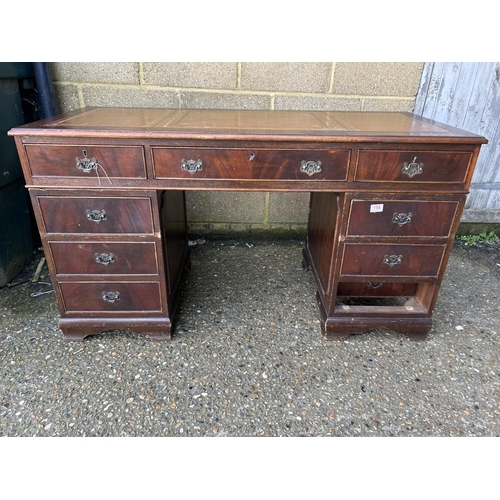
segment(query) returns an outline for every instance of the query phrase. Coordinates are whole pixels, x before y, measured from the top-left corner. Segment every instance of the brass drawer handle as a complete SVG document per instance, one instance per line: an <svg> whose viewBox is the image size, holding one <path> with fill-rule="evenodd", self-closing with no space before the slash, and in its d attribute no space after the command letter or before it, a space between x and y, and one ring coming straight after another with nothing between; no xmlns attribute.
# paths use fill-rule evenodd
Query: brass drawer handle
<svg viewBox="0 0 500 500"><path fill-rule="evenodd" d="M408 214L404 213L399 213L395 212L393 215L392 220L393 223L402 226L411 222L413 213L409 212Z"/></svg>
<svg viewBox="0 0 500 500"><path fill-rule="evenodd" d="M181 165L182 170L189 172L191 174L193 174L202 170L202 162L200 159L196 160L188 160L182 159L182 167Z"/></svg>
<svg viewBox="0 0 500 500"><path fill-rule="evenodd" d="M76 157L75 162L76 160L76 167L86 173L91 173L89 172L95 171L99 184L101 186L101 180L99 174L99 167L103 172L111 185L112 183L106 171L102 165L97 161L95 157L88 158L87 154L87 150L82 150L83 158Z"/></svg>
<svg viewBox="0 0 500 500"><path fill-rule="evenodd" d="M381 287L385 284L382 282L368 282L367 284L369 288L376 289Z"/></svg>
<svg viewBox="0 0 500 500"><path fill-rule="evenodd" d="M98 224L102 221L108 220L107 219L107 214L105 210L87 210L86 213L86 217L89 221L93 221L97 223Z"/></svg>
<svg viewBox="0 0 500 500"><path fill-rule="evenodd" d="M402 255L396 256L398 255L385 255L383 259L383 263L388 265L391 267L402 264Z"/></svg>
<svg viewBox="0 0 500 500"><path fill-rule="evenodd" d="M121 299L121 296L119 292L102 292L102 300L108 302L113 303Z"/></svg>
<svg viewBox="0 0 500 500"><path fill-rule="evenodd" d="M99 168L100 164L98 162L95 157L88 158L86 150L82 150L83 158L76 157L75 162L76 160L76 167L86 173L88 173Z"/></svg>
<svg viewBox="0 0 500 500"><path fill-rule="evenodd" d="M318 161L310 160L308 161L302 161L301 163L300 172L306 173L307 175L311 176L317 173L321 172L321 161Z"/></svg>
<svg viewBox="0 0 500 500"><path fill-rule="evenodd" d="M424 164L422 162L418 163L417 162L417 156L413 156L413 161L409 163L407 162L404 163L402 169L402 173L407 175L411 178L422 173L423 171Z"/></svg>
<svg viewBox="0 0 500 500"><path fill-rule="evenodd" d="M95 256L95 261L100 264L107 266L111 263L115 263L115 257L113 253L102 253L100 254L96 253Z"/></svg>

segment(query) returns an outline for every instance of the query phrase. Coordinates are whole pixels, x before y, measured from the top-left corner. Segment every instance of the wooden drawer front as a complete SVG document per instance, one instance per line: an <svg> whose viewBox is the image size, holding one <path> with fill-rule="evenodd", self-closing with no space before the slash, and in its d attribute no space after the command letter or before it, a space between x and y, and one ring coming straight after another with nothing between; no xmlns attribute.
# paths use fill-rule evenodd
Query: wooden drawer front
<svg viewBox="0 0 500 500"><path fill-rule="evenodd" d="M384 245L374 244L370 245L358 244L345 244L341 273L342 276L396 276L437 277L446 246L442 245Z"/></svg>
<svg viewBox="0 0 500 500"><path fill-rule="evenodd" d="M359 297L396 297L415 296L418 288L418 283L396 283L372 281L370 282L340 282L338 285L337 296Z"/></svg>
<svg viewBox="0 0 500 500"><path fill-rule="evenodd" d="M47 233L89 233L93 234L118 233L153 233L153 223L151 202L149 198L114 198L37 196L37 198Z"/></svg>
<svg viewBox="0 0 500 500"><path fill-rule="evenodd" d="M89 274L106 275L125 274L158 275L158 270L155 242L134 243L67 242L57 242L51 241L49 244L55 264L56 274Z"/></svg>
<svg viewBox="0 0 500 500"><path fill-rule="evenodd" d="M26 145L25 147L31 170L33 176L79 177L98 176L103 179L107 177L146 178L145 157L143 147L137 146L126 147L82 145L54 145Z"/></svg>
<svg viewBox="0 0 500 500"><path fill-rule="evenodd" d="M359 153L355 181L372 181L381 182L385 181L402 182L456 183L465 183L467 170L472 157L472 152L442 151L398 151L376 150L361 150Z"/></svg>
<svg viewBox="0 0 500 500"><path fill-rule="evenodd" d="M258 150L224 149L190 149L153 148L153 154L155 178L222 179L239 179L244 180L257 179L338 180L346 180L350 154L350 150ZM314 173L317 168L321 170Z"/></svg>
<svg viewBox="0 0 500 500"><path fill-rule="evenodd" d="M353 236L370 236L374 235L385 236L427 236L444 237L448 236L459 203L455 201L412 201L352 200L347 234Z"/></svg>
<svg viewBox="0 0 500 500"><path fill-rule="evenodd" d="M136 283L126 282L59 282L60 287L66 312L146 312L161 311L160 286L159 282Z"/></svg>

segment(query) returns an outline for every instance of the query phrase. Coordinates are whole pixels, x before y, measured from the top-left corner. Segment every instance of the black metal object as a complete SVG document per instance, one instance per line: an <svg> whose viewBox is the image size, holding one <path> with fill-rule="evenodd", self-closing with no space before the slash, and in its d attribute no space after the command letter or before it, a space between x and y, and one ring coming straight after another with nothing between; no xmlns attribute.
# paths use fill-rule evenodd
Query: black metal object
<svg viewBox="0 0 500 500"><path fill-rule="evenodd" d="M54 90L49 65L45 62L33 62L36 85L42 110L43 117L46 118L57 114L56 108Z"/></svg>
<svg viewBox="0 0 500 500"><path fill-rule="evenodd" d="M39 246L40 242L27 192L24 186L24 180L15 145L14 138L6 136L9 129L20 125L51 116L56 112L54 93L48 63L18 62L0 63L0 286L4 286L16 276L32 258L33 250Z"/></svg>

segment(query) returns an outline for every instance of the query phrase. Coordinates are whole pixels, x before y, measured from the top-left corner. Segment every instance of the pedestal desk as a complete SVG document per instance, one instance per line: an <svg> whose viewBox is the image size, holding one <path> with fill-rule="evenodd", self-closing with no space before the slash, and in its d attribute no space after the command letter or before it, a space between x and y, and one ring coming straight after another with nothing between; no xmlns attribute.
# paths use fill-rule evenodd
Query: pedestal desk
<svg viewBox="0 0 500 500"><path fill-rule="evenodd" d="M158 340L170 339L182 272L189 262L185 200L185 190L276 191L311 192L307 237L302 264L315 275L322 331L326 339L342 339L350 334L383 327L417 340L425 339L432 326L432 314L481 144L486 142L485 138L407 113L135 109L117 108L85 108L10 130L15 138L61 314L59 325L66 340L76 340L111 329L132 330Z"/></svg>

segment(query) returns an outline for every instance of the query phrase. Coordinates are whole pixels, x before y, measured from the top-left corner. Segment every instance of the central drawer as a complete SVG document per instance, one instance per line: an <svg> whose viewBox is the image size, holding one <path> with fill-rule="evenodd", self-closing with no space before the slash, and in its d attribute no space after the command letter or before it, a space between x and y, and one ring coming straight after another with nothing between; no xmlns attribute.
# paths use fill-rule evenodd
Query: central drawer
<svg viewBox="0 0 500 500"><path fill-rule="evenodd" d="M114 197L93 197L49 196L37 195L36 197L47 233L66 233L115 234L119 233L130 234L146 233L153 234L153 219L151 201L150 197L128 197L124 198Z"/></svg>
<svg viewBox="0 0 500 500"><path fill-rule="evenodd" d="M104 242L80 242L48 241L53 258L57 275L81 274L114 275L120 274L151 275L158 275L158 269L156 247L154 242L135 243L125 242L114 243Z"/></svg>
<svg viewBox="0 0 500 500"><path fill-rule="evenodd" d="M437 278L445 251L447 245L395 245L373 244L354 244L346 243L344 249L341 270L341 277L363 277L374 276L401 277L405 276L423 278Z"/></svg>
<svg viewBox="0 0 500 500"><path fill-rule="evenodd" d="M277 149L233 149L175 148L153 147L154 178L183 178L256 180L261 179L320 180L333 180L342 181L347 179L347 173L350 155L350 149L287 150Z"/></svg>

